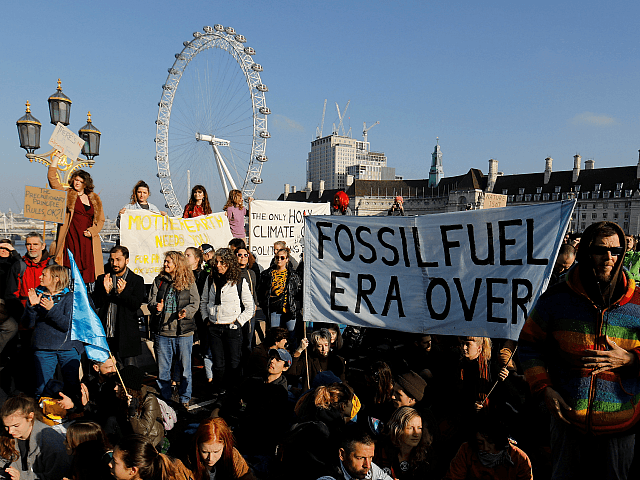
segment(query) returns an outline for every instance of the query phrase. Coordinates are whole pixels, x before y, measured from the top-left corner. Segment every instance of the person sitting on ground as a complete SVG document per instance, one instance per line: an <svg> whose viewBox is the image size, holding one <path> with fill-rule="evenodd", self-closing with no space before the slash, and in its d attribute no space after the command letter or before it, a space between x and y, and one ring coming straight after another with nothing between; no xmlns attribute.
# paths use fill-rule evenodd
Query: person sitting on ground
<svg viewBox="0 0 640 480"><path fill-rule="evenodd" d="M356 389L358 396L361 400L363 405L362 410L358 417L359 421L379 421L386 423L396 408L393 402L393 375L389 366L385 362L377 361L367 367L364 373L364 377L365 385L360 389Z"/></svg>
<svg viewBox="0 0 640 480"><path fill-rule="evenodd" d="M269 360L269 351L272 349L287 349L288 343L288 330L283 327L275 327L268 330L263 342L255 347L252 352L245 369L245 375L249 377L259 375L266 370Z"/></svg>
<svg viewBox="0 0 640 480"><path fill-rule="evenodd" d="M157 448L161 448L165 433L162 421L162 414L157 397L157 391L143 384L144 372L135 366L126 366L119 372L126 389L126 393L120 382L115 387L121 407L120 414L120 424L125 434L132 433L143 435Z"/></svg>
<svg viewBox="0 0 640 480"><path fill-rule="evenodd" d="M395 480L401 480L429 478L429 467L428 454L433 438L421 414L413 408L404 405L396 410L385 427L386 433L385 438L378 447L374 459L377 465Z"/></svg>
<svg viewBox="0 0 640 480"><path fill-rule="evenodd" d="M285 437L281 445L282 459L279 473L282 478L291 478L295 476L304 480L318 477L329 472L329 466L335 463L335 458L345 426L354 416L354 402L355 396L353 390L346 383L335 383L330 385L318 387L308 392L299 399L294 409L297 419Z"/></svg>
<svg viewBox="0 0 640 480"><path fill-rule="evenodd" d="M90 361L91 365L91 369L83 376L81 385L82 397L82 402L85 407L85 418L92 420L101 425L106 425L108 417L113 417L116 413L116 395L115 390L117 374L115 362L113 358L108 358L104 362Z"/></svg>
<svg viewBox="0 0 640 480"><path fill-rule="evenodd" d="M330 331L331 337L331 344L330 346L331 350L335 350L336 352L342 349L344 345L344 343L340 329L340 325L336 323L322 322L314 322L314 327L317 331L317 329L325 328ZM300 278L303 277L299 274Z"/></svg>
<svg viewBox="0 0 640 480"><path fill-rule="evenodd" d="M73 480L108 480L112 478L108 464L105 461L105 455L111 448L102 427L98 424L94 422L87 422L84 421L71 424L68 428L66 434L66 439L67 451L73 457L72 464L72 474L70 478Z"/></svg>
<svg viewBox="0 0 640 480"><path fill-rule="evenodd" d="M18 298L20 278L27 267L24 262L14 247L10 239L4 239L0 241L0 354L9 342L18 333L18 322L22 316L23 312L23 306Z"/></svg>
<svg viewBox="0 0 640 480"><path fill-rule="evenodd" d="M289 373L293 377L302 377L301 383L303 390L308 389L317 374L324 371L330 370L343 381L345 380L345 362L343 358L330 350L331 336L330 332L326 329L321 329L313 332L310 336L310 342L306 338L302 339L300 345L293 354L293 363ZM311 351L304 355L303 353L311 341Z"/></svg>
<svg viewBox="0 0 640 480"><path fill-rule="evenodd" d="M397 377L396 381L393 388L393 401L396 408L400 408L405 406L410 407L416 407L417 404L423 400L425 389L427 385L423 378L413 371L409 371Z"/></svg>
<svg viewBox="0 0 640 480"><path fill-rule="evenodd" d="M504 424L497 418L493 418L483 412L476 420L475 428L470 429L470 439L462 445L451 462L448 472L444 480L465 480L471 478L512 479L532 480L532 466L527 454L523 451L509 438Z"/></svg>
<svg viewBox="0 0 640 480"><path fill-rule="evenodd" d="M323 480L327 480L330 478L337 480L393 480L386 472L373 462L376 448L374 439L367 431L356 425L351 425L346 428L341 441L337 456L339 461L337 466L333 467L330 474L324 476Z"/></svg>
<svg viewBox="0 0 640 480"><path fill-rule="evenodd" d="M234 446L233 434L226 423L222 418L208 418L201 422L194 435L195 453L192 462L195 480L254 480L255 478L251 470L242 456Z"/></svg>
<svg viewBox="0 0 640 480"><path fill-rule="evenodd" d="M185 467L179 459L173 459L159 452L147 438L141 435L131 435L122 439L114 448L109 466L113 477L117 480L193 480L193 473Z"/></svg>
<svg viewBox="0 0 640 480"><path fill-rule="evenodd" d="M246 458L253 457L259 458L271 456L286 432L289 424L283 420L291 417L291 407L288 399L287 382L283 374L287 371L291 364L291 355L284 349L271 349L270 354L270 359L267 369L258 377L248 378L241 383L238 388L231 391L224 398L218 415L235 424L234 433L239 446ZM214 408L213 416L218 414Z"/></svg>
<svg viewBox="0 0 640 480"><path fill-rule="evenodd" d="M64 436L53 428L47 426L39 419L40 413L34 399L23 396L15 396L7 399L0 409L0 416L5 430L12 438L5 442L0 443L0 456L11 463L5 470L13 480L24 479L57 480L69 474L71 463L71 459L67 453L64 443Z"/></svg>

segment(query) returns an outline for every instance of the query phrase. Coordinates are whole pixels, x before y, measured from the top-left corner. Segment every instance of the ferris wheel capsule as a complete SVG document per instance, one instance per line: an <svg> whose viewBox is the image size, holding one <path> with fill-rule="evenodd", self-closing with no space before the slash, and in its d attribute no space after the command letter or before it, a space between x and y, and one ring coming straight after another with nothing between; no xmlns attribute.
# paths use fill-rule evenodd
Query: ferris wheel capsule
<svg viewBox="0 0 640 480"><path fill-rule="evenodd" d="M260 107L259 112L265 115L267 115L271 114L271 110L267 107Z"/></svg>
<svg viewBox="0 0 640 480"><path fill-rule="evenodd" d="M220 24L215 24L214 27L215 30L219 32L223 32L224 31L224 27Z"/></svg>
<svg viewBox="0 0 640 480"><path fill-rule="evenodd" d="M247 41L244 35L236 35L235 38L235 40L241 43L245 43Z"/></svg>
<svg viewBox="0 0 640 480"><path fill-rule="evenodd" d="M245 53L249 55L255 55L255 49L254 49L251 47L245 47L244 50Z"/></svg>
<svg viewBox="0 0 640 480"><path fill-rule="evenodd" d="M236 33L234 28L232 27L227 27L225 30L226 33L230 35L234 35Z"/></svg>
<svg viewBox="0 0 640 480"><path fill-rule="evenodd" d="M263 131L259 133L260 137L267 139L271 137L270 133L267 131Z"/></svg>
<svg viewBox="0 0 640 480"><path fill-rule="evenodd" d="M256 158L257 161L262 162L267 162L268 159L267 156L263 155L258 155Z"/></svg>
<svg viewBox="0 0 640 480"><path fill-rule="evenodd" d="M257 72L261 72L263 71L263 67L259 64L256 63L251 66L252 70L256 71Z"/></svg>
<svg viewBox="0 0 640 480"><path fill-rule="evenodd" d="M210 26L204 26L203 29L204 32L208 34L213 33L214 29Z"/></svg>
<svg viewBox="0 0 640 480"><path fill-rule="evenodd" d="M256 89L262 92L266 92L268 91L268 87L266 85L262 84L258 84L257 86L256 84Z"/></svg>

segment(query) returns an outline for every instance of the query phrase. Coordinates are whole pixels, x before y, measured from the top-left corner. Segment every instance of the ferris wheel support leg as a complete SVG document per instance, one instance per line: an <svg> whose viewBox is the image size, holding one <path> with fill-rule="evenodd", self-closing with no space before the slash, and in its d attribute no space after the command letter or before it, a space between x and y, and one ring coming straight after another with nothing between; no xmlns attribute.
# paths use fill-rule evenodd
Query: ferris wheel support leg
<svg viewBox="0 0 640 480"><path fill-rule="evenodd" d="M214 155L216 160L216 164L219 175L224 192L225 198L228 198L229 194L229 189L225 175L223 170L224 162L220 153L216 145L212 144L212 147L214 151Z"/></svg>
<svg viewBox="0 0 640 480"><path fill-rule="evenodd" d="M216 145L214 143L213 147L216 155L216 159L218 164L218 168L222 168L224 172L226 179L222 181L225 183L225 194L228 198L228 188L226 188L226 180L230 183L232 189L237 189L235 182L228 169L225 162ZM222 174L219 169L220 174L222 179Z"/></svg>

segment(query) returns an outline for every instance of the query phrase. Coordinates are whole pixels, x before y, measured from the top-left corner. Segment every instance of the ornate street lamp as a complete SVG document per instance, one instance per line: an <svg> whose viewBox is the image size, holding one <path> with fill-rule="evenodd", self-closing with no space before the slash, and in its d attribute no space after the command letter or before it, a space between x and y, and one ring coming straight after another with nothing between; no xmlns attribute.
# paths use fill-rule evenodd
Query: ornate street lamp
<svg viewBox="0 0 640 480"><path fill-rule="evenodd" d="M30 106L28 100L26 103L26 114L16 122L20 140L20 146L28 152L28 154L33 154L34 151L40 148L40 141L41 123L36 118L31 115Z"/></svg>
<svg viewBox="0 0 640 480"><path fill-rule="evenodd" d="M91 116L89 111L87 124L79 130L78 134L85 142L81 152L87 159L71 159L64 155L58 158L58 175L62 184L68 184L68 180L71 173L80 168L87 167L91 168L95 162L93 158L99 155L99 149L101 132L91 123ZM54 148L43 154L34 154L35 150L40 149L40 141L41 123L31 115L29 102L27 102L26 114L17 121L18 132L20 139L20 146L27 151L26 156L31 162L36 161L48 167L53 163L53 156L58 152ZM56 92L48 98L50 120L53 125L60 123L66 126L69 124L71 101L62 91L60 78L58 84Z"/></svg>
<svg viewBox="0 0 640 480"><path fill-rule="evenodd" d="M87 115L87 124L78 131L78 135L86 142L82 149L82 154L86 156L88 160L93 160L94 157L99 155L99 149L101 132L92 124L90 110Z"/></svg>
<svg viewBox="0 0 640 480"><path fill-rule="evenodd" d="M56 125L61 122L65 126L69 125L71 101L62 91L60 78L58 81L57 91L48 98L51 124Z"/></svg>

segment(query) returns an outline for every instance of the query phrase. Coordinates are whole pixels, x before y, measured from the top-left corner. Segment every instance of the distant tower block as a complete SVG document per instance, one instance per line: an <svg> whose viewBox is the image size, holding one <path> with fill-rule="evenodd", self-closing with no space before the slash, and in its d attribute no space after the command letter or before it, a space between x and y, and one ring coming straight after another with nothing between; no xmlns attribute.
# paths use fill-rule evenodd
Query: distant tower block
<svg viewBox="0 0 640 480"><path fill-rule="evenodd" d="M432 154L432 160L429 175L429 180L428 187L432 188L437 186L444 176L442 161L442 153L440 149L438 136L436 145Z"/></svg>

